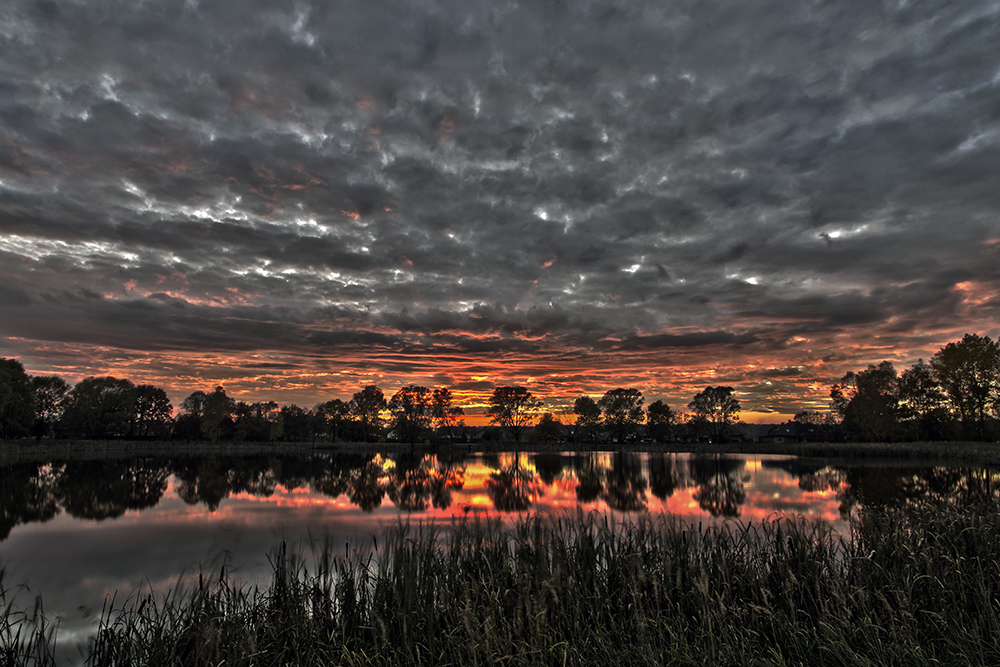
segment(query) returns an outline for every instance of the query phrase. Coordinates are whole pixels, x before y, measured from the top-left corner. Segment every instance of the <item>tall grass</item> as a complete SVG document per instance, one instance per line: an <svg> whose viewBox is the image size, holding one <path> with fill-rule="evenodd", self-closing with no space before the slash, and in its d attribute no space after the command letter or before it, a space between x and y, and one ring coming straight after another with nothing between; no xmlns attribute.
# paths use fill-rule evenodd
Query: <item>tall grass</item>
<svg viewBox="0 0 1000 667"><path fill-rule="evenodd" d="M364 552L336 553L329 543L308 557L280 546L272 557L273 577L266 588L237 587L225 572L163 599L150 595L106 612L88 658L91 665L850 665L1000 665L1000 509L995 504L959 509L949 505L868 511L854 522L850 536L842 539L823 524L783 518L761 523L704 528L663 517L644 517L624 523L600 514L526 517L511 526L492 518L462 520L448 526L398 524ZM10 622L0 626L0 647L7 652L14 646ZM30 645L44 665L43 638Z"/></svg>

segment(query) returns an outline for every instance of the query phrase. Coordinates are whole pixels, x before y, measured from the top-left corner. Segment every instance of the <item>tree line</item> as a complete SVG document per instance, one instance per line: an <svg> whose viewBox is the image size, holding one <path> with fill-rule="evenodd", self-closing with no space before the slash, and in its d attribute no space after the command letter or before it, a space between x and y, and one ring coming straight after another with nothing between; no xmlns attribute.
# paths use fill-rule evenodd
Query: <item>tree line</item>
<svg viewBox="0 0 1000 667"><path fill-rule="evenodd" d="M387 399L378 385L366 385L348 400L332 399L309 409L292 404L279 406L275 401L249 402L233 400L220 385L210 392L195 391L183 400L176 415L165 389L114 377L89 377L72 386L59 376L29 376L17 359L0 359L0 438L164 439L259 442L324 440L333 441L376 442L387 439L413 443L430 439L455 440L465 429L465 409L455 403L451 389L406 385ZM609 390L598 400L582 395L574 404L576 440L589 442L624 441L634 437L645 422L656 440L670 441L674 427L687 420L720 437L739 415L739 403L732 387L719 386L698 393L690 405L692 415L678 414L660 400L643 409L643 393L634 387ZM520 443L530 429L534 439L557 441L566 438L565 426L550 412L542 412L544 402L523 386L495 387L485 413L498 432Z"/></svg>
<svg viewBox="0 0 1000 667"><path fill-rule="evenodd" d="M844 438L866 441L941 440L994 440L1000 435L1000 344L986 336L967 334L959 341L948 343L927 362L920 360L900 375L890 361L884 361L860 371L847 373L831 390L832 409L839 419L839 426Z"/></svg>
<svg viewBox="0 0 1000 667"><path fill-rule="evenodd" d="M230 398L221 385L210 392L196 391L183 400L176 415L164 388L113 377L89 377L72 386L59 376L29 376L17 359L0 359L0 438L161 439L263 442L288 441L339 441L375 442L387 439L410 443L433 439L453 440L465 433L464 409L456 404L450 388L406 385L387 399L377 384L363 387L348 400L333 399L308 408L269 401L248 403ZM889 361L847 374L831 388L831 410L825 413L804 411L797 414L794 421L818 427L827 439L874 441L968 439L985 440L1000 435L1000 344L983 335L967 334L962 340L945 345L927 364L922 360L899 375ZM683 413L658 400L645 407L642 392L635 388L615 388L598 398L578 396L566 424L544 409L544 402L523 386L503 386L493 389L485 414L500 433L520 443L529 432L535 440L554 441L566 439L572 426L572 439L578 442L628 442L642 434L652 441L669 442L679 435L722 443L739 419L741 407L733 386L710 386L695 395Z"/></svg>

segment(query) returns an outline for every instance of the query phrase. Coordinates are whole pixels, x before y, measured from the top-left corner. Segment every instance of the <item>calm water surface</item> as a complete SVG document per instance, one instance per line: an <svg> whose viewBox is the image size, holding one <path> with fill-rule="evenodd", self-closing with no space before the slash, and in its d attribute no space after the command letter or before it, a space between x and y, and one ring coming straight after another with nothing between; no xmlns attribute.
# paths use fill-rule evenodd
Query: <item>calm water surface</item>
<svg viewBox="0 0 1000 667"><path fill-rule="evenodd" d="M961 501L972 495L996 495L999 477L986 469L856 461L847 464L773 456L620 453L452 455L340 455L325 453L314 456L273 456L80 461L18 464L0 468L0 560L6 589L17 588L25 606L41 593L48 614L60 617L59 638L66 644L82 641L92 631L107 596L116 595L119 602L138 591L171 589L184 576L226 568L247 583L270 574L267 556L282 539L303 546L329 539L337 549L369 548L373 536L402 517L415 521L442 521L482 511L514 517L524 512L595 511L629 515L666 512L695 522L749 521L791 514L824 521L846 534L850 514L866 504L918 502L930 497Z"/></svg>

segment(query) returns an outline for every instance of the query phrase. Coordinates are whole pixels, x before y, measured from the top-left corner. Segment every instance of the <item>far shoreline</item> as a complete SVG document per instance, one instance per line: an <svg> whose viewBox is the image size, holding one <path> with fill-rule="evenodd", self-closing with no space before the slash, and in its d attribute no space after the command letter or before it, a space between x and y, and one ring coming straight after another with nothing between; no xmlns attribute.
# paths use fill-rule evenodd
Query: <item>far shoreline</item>
<svg viewBox="0 0 1000 667"><path fill-rule="evenodd" d="M184 456L298 455L311 453L348 454L400 453L445 454L475 454L517 451L525 453L597 452L602 453L630 452L759 455L778 455L823 459L876 458L928 463L966 463L1000 467L1000 444L984 442L959 442L841 443L820 442L798 443L662 443L645 442L620 444L610 443L537 442L488 441L468 443L324 442L267 442L149 441L127 440L15 440L0 442L0 466L21 463L42 463L54 460L76 460Z"/></svg>

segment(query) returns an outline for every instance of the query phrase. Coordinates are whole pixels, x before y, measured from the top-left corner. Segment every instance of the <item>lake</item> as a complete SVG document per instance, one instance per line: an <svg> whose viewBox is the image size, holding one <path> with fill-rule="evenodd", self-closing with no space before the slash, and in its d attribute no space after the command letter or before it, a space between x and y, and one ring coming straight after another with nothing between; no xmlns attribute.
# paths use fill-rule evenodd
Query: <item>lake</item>
<svg viewBox="0 0 1000 667"><path fill-rule="evenodd" d="M26 607L40 593L47 614L60 618L59 638L63 648L85 640L97 622L106 598L116 594L118 603L148 588L163 592L203 571L217 573L223 565L242 581L254 582L271 573L267 557L282 540L305 551L328 540L337 550L370 549L374 535L401 519L437 523L485 512L513 517L525 512L611 512L628 517L643 512L666 512L693 523L766 520L791 515L826 521L837 531L847 534L851 514L873 504L922 502L927 498L960 502L984 495L997 498L1000 478L995 471L973 466L943 466L882 459L839 461L765 455L667 454L660 453L338 454L325 451L310 455L76 460L13 464L0 468L0 566L4 570L3 585Z"/></svg>

